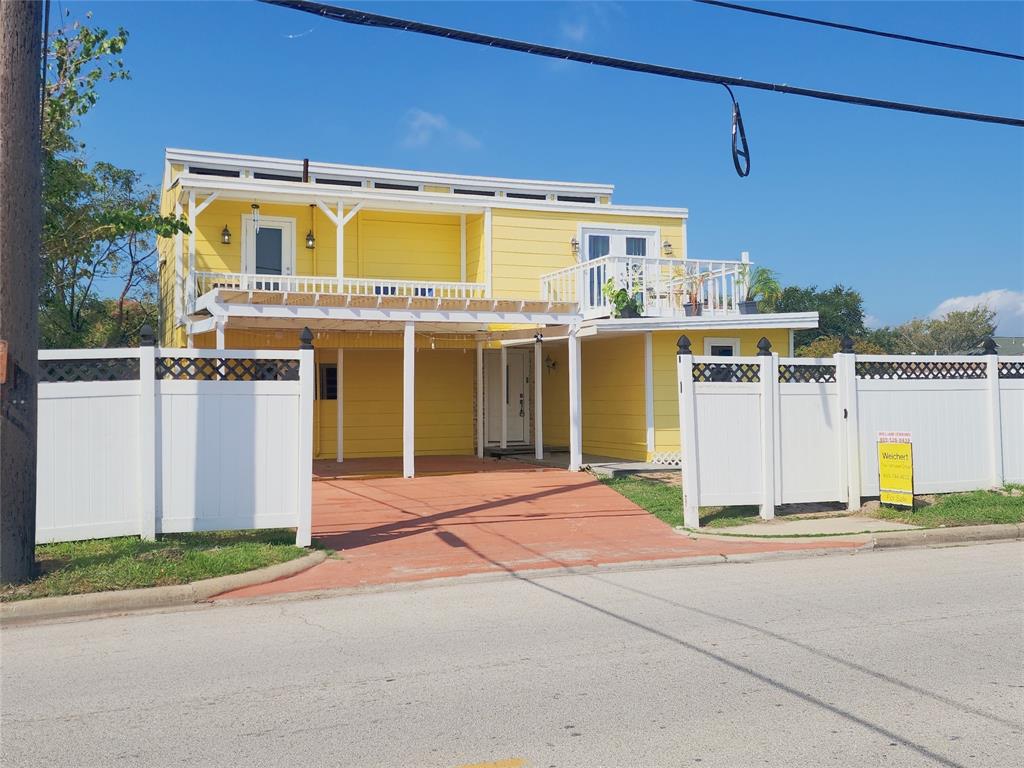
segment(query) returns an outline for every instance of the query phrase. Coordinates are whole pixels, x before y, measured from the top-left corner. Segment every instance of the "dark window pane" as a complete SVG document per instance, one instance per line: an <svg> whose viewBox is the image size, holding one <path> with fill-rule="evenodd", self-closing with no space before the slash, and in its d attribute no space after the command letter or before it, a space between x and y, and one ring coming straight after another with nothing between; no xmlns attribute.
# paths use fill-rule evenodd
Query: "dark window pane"
<svg viewBox="0 0 1024 768"><path fill-rule="evenodd" d="M334 364L320 364L320 375L319 400L337 400L337 366Z"/></svg>
<svg viewBox="0 0 1024 768"><path fill-rule="evenodd" d="M277 228L261 227L255 238L255 274L261 274L282 275L283 230Z"/></svg>
<svg viewBox="0 0 1024 768"><path fill-rule="evenodd" d="M711 345L711 356L733 356L733 349L732 345Z"/></svg>

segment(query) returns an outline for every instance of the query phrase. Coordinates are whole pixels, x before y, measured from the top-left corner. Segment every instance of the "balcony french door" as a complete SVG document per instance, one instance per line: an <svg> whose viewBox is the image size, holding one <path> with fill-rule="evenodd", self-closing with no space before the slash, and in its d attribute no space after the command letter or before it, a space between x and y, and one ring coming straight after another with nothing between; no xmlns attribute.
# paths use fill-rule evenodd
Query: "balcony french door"
<svg viewBox="0 0 1024 768"><path fill-rule="evenodd" d="M657 255L656 247L657 235L655 231L637 230L593 229L587 228L582 230L585 260L590 261L608 256L627 256L644 257ZM601 289L610 277L616 280L616 287L624 287L630 276L625 275L610 274L607 264L601 264L588 271L587 302L588 306L595 307L605 303Z"/></svg>
<svg viewBox="0 0 1024 768"><path fill-rule="evenodd" d="M255 222L251 216L247 216L243 218L242 259L242 271L247 274L268 275L267 279L257 279L254 285L255 290L281 291L281 280L274 280L272 276L287 276L295 273L295 219L261 216L259 220L259 231L256 231Z"/></svg>

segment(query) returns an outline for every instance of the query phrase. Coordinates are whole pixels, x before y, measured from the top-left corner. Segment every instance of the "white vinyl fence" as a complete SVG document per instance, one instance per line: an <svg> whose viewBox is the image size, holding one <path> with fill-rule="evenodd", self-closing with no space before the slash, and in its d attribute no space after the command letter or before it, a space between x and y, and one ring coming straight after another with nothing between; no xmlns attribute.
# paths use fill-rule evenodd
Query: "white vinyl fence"
<svg viewBox="0 0 1024 768"><path fill-rule="evenodd" d="M1009 482L1024 483L1024 356L884 356L841 353L832 358L779 358L762 338L759 355L754 357L697 357L690 354L689 340L683 336L677 358L685 526L698 528L700 506L758 504L763 518L773 518L775 505L819 501L846 502L852 510L860 507L861 497L879 495L876 437L879 432L912 432L915 493L937 493L997 487Z"/></svg>
<svg viewBox="0 0 1024 768"><path fill-rule="evenodd" d="M308 547L311 536L313 353L310 335L298 351L164 349L145 344L139 348L41 351L38 390L37 543L125 535L153 536L169 532L296 527L296 544Z"/></svg>

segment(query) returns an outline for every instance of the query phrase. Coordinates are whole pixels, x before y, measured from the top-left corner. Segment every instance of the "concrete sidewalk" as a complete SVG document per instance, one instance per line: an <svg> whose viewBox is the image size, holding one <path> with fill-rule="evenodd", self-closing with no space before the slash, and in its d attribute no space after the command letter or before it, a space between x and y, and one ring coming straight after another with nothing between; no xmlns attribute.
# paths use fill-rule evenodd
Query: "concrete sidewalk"
<svg viewBox="0 0 1024 768"><path fill-rule="evenodd" d="M843 515L839 516L787 518L778 516L773 520L725 528L711 528L701 529L701 535L730 534L756 537L851 536L868 533L895 531L918 530L919 526L858 515Z"/></svg>

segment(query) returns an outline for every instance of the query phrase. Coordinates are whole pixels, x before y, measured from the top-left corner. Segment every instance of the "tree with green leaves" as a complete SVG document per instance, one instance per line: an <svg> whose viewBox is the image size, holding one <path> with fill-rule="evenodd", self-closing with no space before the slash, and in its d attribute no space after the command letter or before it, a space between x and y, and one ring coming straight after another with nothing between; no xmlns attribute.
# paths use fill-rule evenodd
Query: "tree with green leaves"
<svg viewBox="0 0 1024 768"><path fill-rule="evenodd" d="M187 231L187 224L179 217L160 215L158 191L144 184L138 173L104 162L88 163L73 130L97 103L100 85L130 78L121 55L127 45L128 33L121 27L114 33L75 21L54 33L50 39L43 121L44 218L40 294L40 325L41 347L116 346L136 343L138 330L145 323L156 324L156 237Z"/></svg>
<svg viewBox="0 0 1024 768"><path fill-rule="evenodd" d="M968 310L951 312L940 318L917 318L895 327L878 329L872 333L871 339L885 348L889 353L896 354L948 355L969 353L980 348L985 340L994 334L996 313L983 304Z"/></svg>
<svg viewBox="0 0 1024 768"><path fill-rule="evenodd" d="M867 335L864 323L863 298L859 292L851 288L838 284L827 290L818 290L817 286L802 287L796 286L786 286L776 300L763 302L764 311L781 312L819 312L819 324L817 329L797 330L794 334L794 343L797 348L804 347L820 337L844 337L859 338Z"/></svg>

